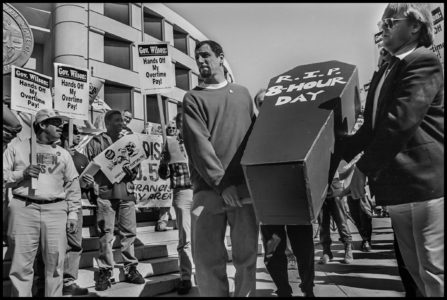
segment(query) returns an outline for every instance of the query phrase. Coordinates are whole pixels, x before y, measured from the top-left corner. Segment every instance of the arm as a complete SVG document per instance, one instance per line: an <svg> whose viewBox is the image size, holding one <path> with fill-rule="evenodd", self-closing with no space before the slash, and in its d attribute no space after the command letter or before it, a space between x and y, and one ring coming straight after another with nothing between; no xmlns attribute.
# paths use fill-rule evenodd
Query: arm
<svg viewBox="0 0 447 300"><path fill-rule="evenodd" d="M432 55L425 55L424 58L411 62L404 61L402 76L394 90L396 91L391 98L385 99L388 105L388 109L384 119L377 123L376 134L374 138L366 149L363 156L356 164L360 171L369 177L375 177L381 169L387 166L398 153L403 150L408 142L414 135L421 123L437 94L443 86L443 74L436 56Z"/></svg>
<svg viewBox="0 0 447 300"><path fill-rule="evenodd" d="M188 155L194 167L207 184L213 188L217 193L221 194L221 190L218 187L220 182L224 176L225 172L221 163L215 152L214 148L209 139L210 135L205 121L203 115L194 99L188 94L186 94L183 103L184 111L183 126L183 130L185 145Z"/></svg>

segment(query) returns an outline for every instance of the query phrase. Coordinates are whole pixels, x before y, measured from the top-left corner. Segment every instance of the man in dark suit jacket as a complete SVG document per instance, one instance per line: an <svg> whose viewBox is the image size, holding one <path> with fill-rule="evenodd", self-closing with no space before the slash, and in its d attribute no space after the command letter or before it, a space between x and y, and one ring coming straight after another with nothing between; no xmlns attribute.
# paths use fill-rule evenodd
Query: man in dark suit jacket
<svg viewBox="0 0 447 300"><path fill-rule="evenodd" d="M348 188L355 199L364 193L365 178L368 177L371 190L375 197L378 205L387 205L404 261L410 273L424 296L444 296L444 105L444 83L442 66L435 54L427 48L433 43L433 33L430 4L397 3L387 5L379 26L383 31L383 45L393 56L388 64L379 69L373 76L365 107L365 124L352 136L345 137L343 159L349 161L359 152L364 151L363 155L356 165L351 183Z"/></svg>

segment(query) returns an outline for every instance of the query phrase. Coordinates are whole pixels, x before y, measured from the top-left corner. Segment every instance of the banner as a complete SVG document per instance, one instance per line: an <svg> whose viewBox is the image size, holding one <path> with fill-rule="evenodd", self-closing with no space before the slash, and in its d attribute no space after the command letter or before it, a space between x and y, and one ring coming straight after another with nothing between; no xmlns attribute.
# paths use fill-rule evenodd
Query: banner
<svg viewBox="0 0 447 300"><path fill-rule="evenodd" d="M171 58L169 54L169 48L168 43L160 43L156 44L146 43L141 43L137 45L138 52L137 63L140 67L139 71L141 88L142 94L155 94L169 91L174 85L174 77Z"/></svg>
<svg viewBox="0 0 447 300"><path fill-rule="evenodd" d="M139 172L137 178L133 181L137 200L137 207L141 208L158 207L168 207L172 206L172 192L170 188L170 181L161 179L158 174L158 170L160 162L162 150L162 135L151 135L141 134L143 140L147 142L146 150L147 158L141 162Z"/></svg>
<svg viewBox="0 0 447 300"><path fill-rule="evenodd" d="M158 123L146 122L144 132L145 134L158 135L162 135L162 128L161 124Z"/></svg>
<svg viewBox="0 0 447 300"><path fill-rule="evenodd" d="M51 77L46 76L36 72L21 68L11 65L11 109L35 115L38 111L45 108L52 109L52 99L50 85Z"/></svg>
<svg viewBox="0 0 447 300"><path fill-rule="evenodd" d="M131 134L123 137L111 145L97 156L94 158L94 162L101 166L102 171L110 181L112 183L120 182L124 178L125 174L123 170L123 166L127 166L130 170L139 165L147 156L144 149L148 147L147 143L141 139L140 134Z"/></svg>
<svg viewBox="0 0 447 300"><path fill-rule="evenodd" d="M90 78L88 69L83 68L79 68L72 66L58 63L54 63L55 72L54 70L55 77L54 80L55 94L54 109L61 114L71 118L83 120L88 120Z"/></svg>

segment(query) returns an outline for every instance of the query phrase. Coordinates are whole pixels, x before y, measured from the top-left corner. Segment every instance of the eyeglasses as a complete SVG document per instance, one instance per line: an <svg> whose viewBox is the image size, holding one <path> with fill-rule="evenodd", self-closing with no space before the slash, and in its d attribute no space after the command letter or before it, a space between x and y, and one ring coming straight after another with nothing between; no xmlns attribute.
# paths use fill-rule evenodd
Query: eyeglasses
<svg viewBox="0 0 447 300"><path fill-rule="evenodd" d="M394 27L395 23L395 22L408 19L409 18L385 18L377 23L377 27L378 25L379 29L381 29L385 27L389 29L391 29Z"/></svg>

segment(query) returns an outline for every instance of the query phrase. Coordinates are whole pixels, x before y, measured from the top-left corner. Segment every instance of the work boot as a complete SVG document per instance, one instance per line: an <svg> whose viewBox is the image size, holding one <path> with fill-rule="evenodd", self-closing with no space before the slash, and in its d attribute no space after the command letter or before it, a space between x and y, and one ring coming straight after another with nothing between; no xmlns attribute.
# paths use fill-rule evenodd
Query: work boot
<svg viewBox="0 0 447 300"><path fill-rule="evenodd" d="M125 281L128 282L136 284L141 284L145 283L145 281L143 277L138 271L136 267L136 265L131 265L128 272L125 276Z"/></svg>
<svg viewBox="0 0 447 300"><path fill-rule="evenodd" d="M319 261L318 263L321 264L326 264L330 262L333 258L333 255L330 249L330 246L323 246L323 252L322 256Z"/></svg>
<svg viewBox="0 0 447 300"><path fill-rule="evenodd" d="M354 259L353 258L352 247L351 243L345 243L345 254L344 258L343 263L347 264L351 264L352 263Z"/></svg>
<svg viewBox="0 0 447 300"><path fill-rule="evenodd" d="M191 280L181 280L177 288L177 293L180 295L184 295L188 294L192 286Z"/></svg>
<svg viewBox="0 0 447 300"><path fill-rule="evenodd" d="M95 283L95 290L99 291L103 291L111 287L111 279L110 281L111 275L111 270L107 269L101 269L100 268L98 277Z"/></svg>
<svg viewBox="0 0 447 300"><path fill-rule="evenodd" d="M70 295L75 296L88 295L89 292L87 288L83 288L79 287L76 283L73 282L72 284L63 286L63 295Z"/></svg>

